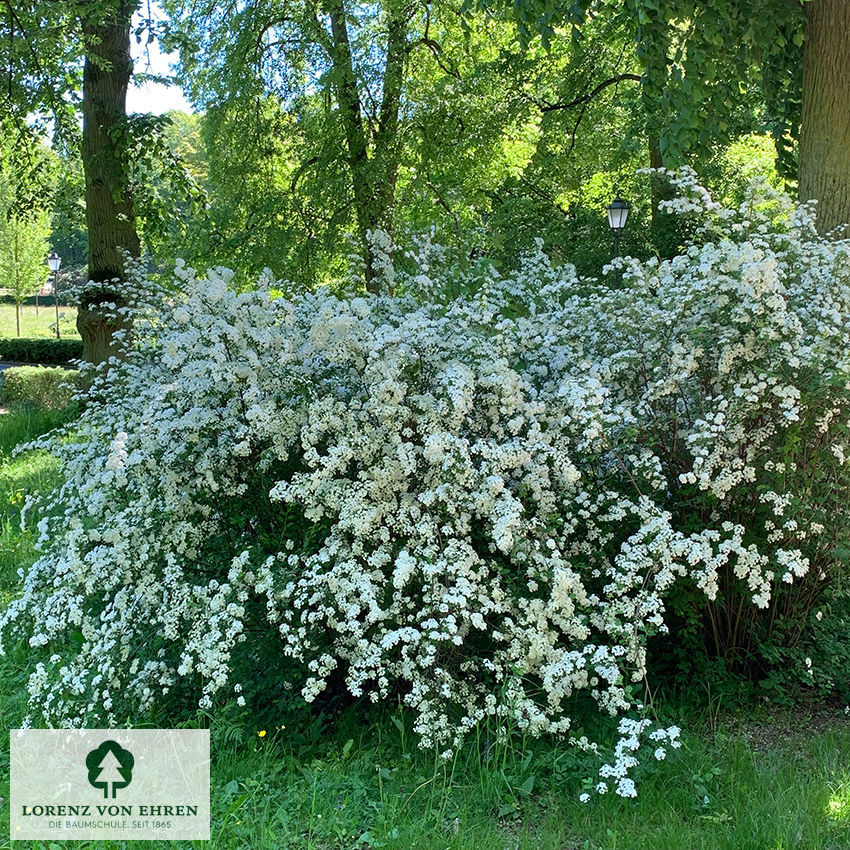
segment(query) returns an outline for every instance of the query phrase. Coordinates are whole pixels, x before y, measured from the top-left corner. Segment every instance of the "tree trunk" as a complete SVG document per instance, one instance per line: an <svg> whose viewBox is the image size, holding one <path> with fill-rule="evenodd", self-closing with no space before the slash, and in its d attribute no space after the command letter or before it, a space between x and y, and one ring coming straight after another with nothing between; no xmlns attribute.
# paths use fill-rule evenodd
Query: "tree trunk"
<svg viewBox="0 0 850 850"><path fill-rule="evenodd" d="M381 226L391 232L392 228L399 157L399 113L405 77L408 52L406 14L401 0L391 0L387 4L387 53L382 85L383 91L377 132L375 136L375 163L377 167L373 169L377 206L382 219Z"/></svg>
<svg viewBox="0 0 850 850"><path fill-rule="evenodd" d="M19 294L21 290L20 269L19 234L19 225L15 227L14 236L14 257L15 291ZM18 296L16 300L16 323L17 337L21 337L20 318L20 300Z"/></svg>
<svg viewBox="0 0 850 850"><path fill-rule="evenodd" d="M377 293L380 289L374 254L366 232L378 229L391 231L398 163L398 118L408 49L406 20L399 4L395 4L388 14L388 32L387 53L383 78L383 92L372 156L369 155L369 142L351 50L344 0L325 0L324 7L331 24L330 58L333 66L334 87L344 128L360 243L365 263L366 290Z"/></svg>
<svg viewBox="0 0 850 850"><path fill-rule="evenodd" d="M368 290L376 291L377 283L373 284L374 274L371 251L366 232L374 226L368 170L369 162L367 140L357 82L354 68L343 0L327 0L325 7L331 22L334 86L342 120L346 143L361 249L365 262L366 285Z"/></svg>
<svg viewBox="0 0 850 850"><path fill-rule="evenodd" d="M661 201L673 199L675 193L666 175L652 174L650 180L651 206L651 230L653 245L661 258L671 258L678 252L680 241L677 217L669 213L659 210L658 206ZM649 160L651 169L659 169L664 167L663 156L660 149L658 137L652 133L648 133L648 142Z"/></svg>
<svg viewBox="0 0 850 850"><path fill-rule="evenodd" d="M655 224L659 201L669 199L670 193L669 183L662 175L653 174L650 179L650 186L652 209L652 220ZM647 137L650 168L655 169L660 169L664 167L663 156L660 149L658 137L650 133Z"/></svg>
<svg viewBox="0 0 850 850"><path fill-rule="evenodd" d="M140 248L129 181L126 136L126 90L133 72L130 52L130 27L132 15L136 8L136 0L114 0L106 14L94 7L82 21L87 50L84 69L82 158L85 176L86 217L88 232L89 258L88 279L100 285L87 293L78 311L77 326L83 341L83 359L98 364L116 353L112 335L123 323L107 317L98 305L102 302L123 303L124 251L137 258Z"/></svg>
<svg viewBox="0 0 850 850"><path fill-rule="evenodd" d="M846 0L813 0L806 4L806 42L804 50L802 119L799 149L799 196L801 201L817 199L818 230L823 233L842 227L841 235L847 235L850 221L850 2Z"/></svg>

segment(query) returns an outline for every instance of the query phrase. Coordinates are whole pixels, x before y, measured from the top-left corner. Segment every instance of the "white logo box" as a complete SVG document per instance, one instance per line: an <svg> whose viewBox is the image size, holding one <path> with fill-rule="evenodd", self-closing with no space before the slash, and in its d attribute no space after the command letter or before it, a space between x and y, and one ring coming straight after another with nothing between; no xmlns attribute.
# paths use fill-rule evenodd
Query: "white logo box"
<svg viewBox="0 0 850 850"><path fill-rule="evenodd" d="M209 786L210 756L209 730L116 729L58 730L10 730L10 839L15 840L208 840L210 836L210 801Z"/></svg>

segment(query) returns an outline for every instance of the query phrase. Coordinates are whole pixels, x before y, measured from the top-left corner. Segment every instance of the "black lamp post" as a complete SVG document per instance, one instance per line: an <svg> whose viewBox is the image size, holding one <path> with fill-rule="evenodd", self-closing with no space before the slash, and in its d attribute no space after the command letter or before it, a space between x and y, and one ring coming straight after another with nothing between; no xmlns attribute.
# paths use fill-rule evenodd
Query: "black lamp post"
<svg viewBox="0 0 850 850"><path fill-rule="evenodd" d="M617 259L620 255L620 238L625 229L629 214L630 208L629 204L618 196L607 206L607 213L608 221L614 240L614 258ZM618 282L620 278L620 273L618 268L617 275Z"/></svg>
<svg viewBox="0 0 850 850"><path fill-rule="evenodd" d="M49 268L54 274L54 292L56 319L56 338L60 339L59 318L58 291L58 272L61 265L61 259L55 251L50 254L47 260Z"/></svg>

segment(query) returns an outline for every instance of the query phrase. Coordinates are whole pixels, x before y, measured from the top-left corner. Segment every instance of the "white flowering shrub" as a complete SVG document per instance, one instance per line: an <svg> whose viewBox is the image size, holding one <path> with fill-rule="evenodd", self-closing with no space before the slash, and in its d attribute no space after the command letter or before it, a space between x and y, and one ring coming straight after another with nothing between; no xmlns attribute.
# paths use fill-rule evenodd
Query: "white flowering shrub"
<svg viewBox="0 0 850 850"><path fill-rule="evenodd" d="M794 591L813 598L841 566L833 551L847 528L849 249L816 237L809 213L777 198L751 196L740 212L716 210L685 175L679 207L703 216L721 235L667 262L624 261L623 283L578 279L569 267L555 270L539 252L506 280L491 271L453 300L432 297L448 289L445 252L420 243L414 273L391 272L397 296L339 298L326 292L272 300L269 279L240 294L223 268L202 275L177 264L178 294L154 293L138 311L126 359L98 376L82 419L45 445L62 459L66 483L28 509L37 520L39 559L24 575L20 596L0 618L3 639L24 636L40 659L29 681L33 718L48 723L114 722L179 690L204 708L228 697L244 705L247 684L289 658L293 685L311 702L334 680L375 701L400 694L414 713L422 744L450 750L481 720L539 735L570 730L567 700L583 691L611 716L634 709L646 668L646 638L667 631L667 603L673 592L699 594L710 622L723 633L722 611L795 604ZM598 785L631 796L635 752L643 736L659 761L679 733L625 718L613 762L605 765Z"/></svg>

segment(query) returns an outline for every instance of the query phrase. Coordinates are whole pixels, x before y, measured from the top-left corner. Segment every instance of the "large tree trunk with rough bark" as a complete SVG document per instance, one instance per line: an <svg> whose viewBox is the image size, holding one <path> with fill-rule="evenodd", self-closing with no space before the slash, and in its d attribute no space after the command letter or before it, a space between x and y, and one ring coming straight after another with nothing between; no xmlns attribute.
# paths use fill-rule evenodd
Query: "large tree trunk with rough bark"
<svg viewBox="0 0 850 850"><path fill-rule="evenodd" d="M801 201L818 199L818 230L823 233L843 226L842 235L847 235L846 225L850 224L850 0L812 0L806 4L806 43L804 51L802 116L799 152L799 196Z"/></svg>
<svg viewBox="0 0 850 850"><path fill-rule="evenodd" d="M140 248L128 175L126 131L126 97L133 66L130 51L130 27L136 0L115 0L107 15L95 10L83 20L83 30L86 40L86 58L84 67L82 156L85 176L85 191L89 254L88 277L99 287L90 287L78 311L77 326L83 341L83 359L98 364L114 353L113 334L122 324L104 313L97 305L106 302L123 305L124 251L137 258Z"/></svg>

